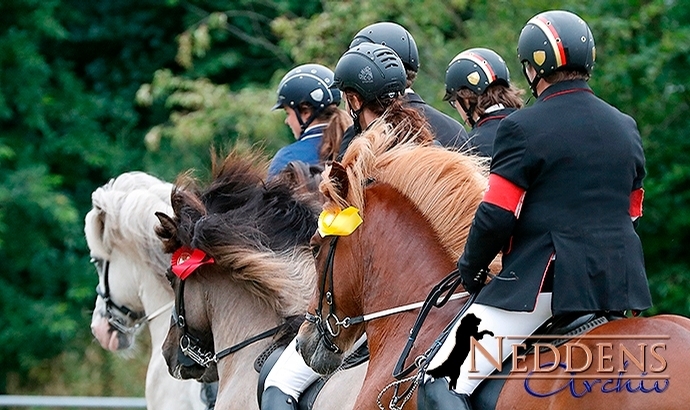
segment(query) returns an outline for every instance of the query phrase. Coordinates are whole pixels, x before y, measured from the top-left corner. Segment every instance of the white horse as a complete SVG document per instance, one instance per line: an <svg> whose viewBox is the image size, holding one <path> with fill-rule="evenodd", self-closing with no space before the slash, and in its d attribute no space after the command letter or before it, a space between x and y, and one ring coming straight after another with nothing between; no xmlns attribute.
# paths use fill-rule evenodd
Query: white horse
<svg viewBox="0 0 690 410"><path fill-rule="evenodd" d="M199 410L207 408L201 399L201 384L193 380L185 381L177 380L170 375L160 349L167 333L174 296L164 274L170 263L170 257L164 254L160 242L153 231L157 221L154 212L171 212L170 199L172 185L142 172L131 172L120 175L92 193L92 208L85 218L85 233L91 256L99 274L98 294L92 318L91 331L104 349L115 351L129 348L134 341L136 332L143 324L148 324L151 341L151 356L147 370L145 394L148 410Z"/></svg>

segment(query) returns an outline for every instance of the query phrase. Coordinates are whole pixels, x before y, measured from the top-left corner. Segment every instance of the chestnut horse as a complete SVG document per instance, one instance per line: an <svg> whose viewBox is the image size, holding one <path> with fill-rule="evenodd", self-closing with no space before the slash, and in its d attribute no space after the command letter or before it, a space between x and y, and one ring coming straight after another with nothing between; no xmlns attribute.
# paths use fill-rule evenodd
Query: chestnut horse
<svg viewBox="0 0 690 410"><path fill-rule="evenodd" d="M328 199L324 210L333 215L350 205L362 211L363 223L347 236L315 236L312 240L320 286L309 306L311 319L303 324L298 335L299 348L307 363L319 372L326 373L339 366L342 356L339 352L347 349L364 331L367 335L370 352L370 361L364 384L355 404L356 409L416 409L415 387L419 374L397 383L392 374L417 317L417 312L405 312L367 320L367 315L424 300L431 288L452 271L465 242L473 215L486 186L486 168L472 157L430 146L400 146L383 153L380 147L389 145L396 132L379 125L353 143L343 161L326 170L322 189ZM690 342L689 319L678 316L661 316L649 318L631 318L608 322L577 338L577 349L568 344L557 348L559 361L552 350L538 355L540 365L525 373L511 373L502 388L496 409L573 408L604 409L683 409L690 400L687 347ZM430 311L407 361L423 364L429 348L462 306L459 302L449 302L444 308ZM580 373L565 372L561 358L566 358L566 349L571 355L569 364ZM628 356L605 355L607 343L619 352L627 348ZM518 366L535 363L534 355L528 355ZM545 376L541 373L549 363L557 368Z"/></svg>
<svg viewBox="0 0 690 410"><path fill-rule="evenodd" d="M294 176L299 167L294 167L276 178L264 184L265 167L257 157L232 154L212 170L214 178L210 185L202 189L192 180L180 180L172 196L173 215L158 214L161 224L157 231L168 253L174 253L168 277L176 295L175 315L162 350L171 374L177 377L219 381L216 409L256 409L258 376L254 368L255 359L273 343L271 336L277 332L294 337L297 327L293 325L291 335L289 326L295 316L300 324L313 288L316 274L307 244L315 229L323 198L317 189L318 182L305 180L313 185L311 189L298 182L306 179ZM314 408L341 409L351 408L364 375L366 365L339 373L326 384ZM179 252L201 255L195 259L200 263L189 275L175 276L176 265L188 262Z"/></svg>
<svg viewBox="0 0 690 410"><path fill-rule="evenodd" d="M185 410L206 408L201 399L201 384L195 381L180 381L170 376L160 350L167 331L170 311L172 310L173 294L164 276L169 264L169 258L164 253L154 230L157 223L154 213L158 211L166 212L170 210L170 195L173 185L141 172L128 172L118 176L92 193L92 208L86 216L84 230L91 257L96 267L99 278L96 300L91 323L92 332L103 348L112 351L123 351L131 347L139 330L147 326L151 341L150 360L147 369L145 393L148 410Z"/></svg>

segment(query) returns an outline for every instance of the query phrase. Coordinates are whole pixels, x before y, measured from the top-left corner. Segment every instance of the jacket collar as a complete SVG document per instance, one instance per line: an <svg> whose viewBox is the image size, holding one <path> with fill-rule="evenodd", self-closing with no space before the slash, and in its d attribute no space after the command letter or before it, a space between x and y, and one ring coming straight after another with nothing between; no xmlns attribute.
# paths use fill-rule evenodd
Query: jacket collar
<svg viewBox="0 0 690 410"><path fill-rule="evenodd" d="M567 81L562 81L551 85L541 93L537 99L537 101L542 101L557 93L561 93L571 91L575 91L579 89L585 91L592 93L592 91L586 81L582 80L569 80Z"/></svg>

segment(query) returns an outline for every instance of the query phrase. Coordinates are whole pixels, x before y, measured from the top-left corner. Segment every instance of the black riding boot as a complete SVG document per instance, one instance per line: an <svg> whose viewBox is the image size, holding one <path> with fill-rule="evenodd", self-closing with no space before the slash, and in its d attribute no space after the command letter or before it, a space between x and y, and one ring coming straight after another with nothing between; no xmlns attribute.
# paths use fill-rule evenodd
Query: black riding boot
<svg viewBox="0 0 690 410"><path fill-rule="evenodd" d="M217 396L218 388L218 382L214 382L212 383L202 383L201 392L201 399L204 404L206 404L206 410L215 410L215 404Z"/></svg>
<svg viewBox="0 0 690 410"><path fill-rule="evenodd" d="M418 388L418 400L417 404L418 410L472 410L471 404L468 395L464 394L460 394L450 390L446 378L439 379L434 379L421 383Z"/></svg>
<svg viewBox="0 0 690 410"><path fill-rule="evenodd" d="M260 410L298 410L298 402L291 396L282 392L280 389L274 386L270 386L262 392Z"/></svg>

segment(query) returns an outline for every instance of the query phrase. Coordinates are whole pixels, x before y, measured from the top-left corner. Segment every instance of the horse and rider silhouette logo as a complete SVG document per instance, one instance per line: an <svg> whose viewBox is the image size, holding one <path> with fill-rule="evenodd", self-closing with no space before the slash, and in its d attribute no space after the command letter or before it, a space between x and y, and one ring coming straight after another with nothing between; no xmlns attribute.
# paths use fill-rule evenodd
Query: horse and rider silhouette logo
<svg viewBox="0 0 690 410"><path fill-rule="evenodd" d="M449 377L449 389L455 389L461 366L469 355L471 344L470 338L473 337L477 340L481 339L486 335L494 336L494 333L488 330L479 331L479 326L481 319L469 312L461 321L455 333L456 340L455 344L447 359L439 366L426 372L429 375L437 379L443 377Z"/></svg>

